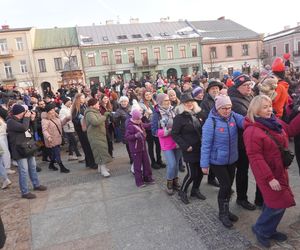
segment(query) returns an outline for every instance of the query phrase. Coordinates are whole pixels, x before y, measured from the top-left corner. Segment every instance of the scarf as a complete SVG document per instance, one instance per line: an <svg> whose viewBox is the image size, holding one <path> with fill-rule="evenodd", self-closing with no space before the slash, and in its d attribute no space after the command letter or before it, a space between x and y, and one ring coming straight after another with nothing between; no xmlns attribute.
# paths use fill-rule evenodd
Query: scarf
<svg viewBox="0 0 300 250"><path fill-rule="evenodd" d="M278 132L276 133L281 133L282 131L282 125L279 123L278 122L275 115L273 113L272 116L269 118L255 117L255 121L262 124L263 125L274 131Z"/></svg>
<svg viewBox="0 0 300 250"><path fill-rule="evenodd" d="M164 107L159 106L159 111L161 115L161 124L163 123L166 128L168 129L172 128L173 124L173 119L175 116L175 114L172 106L171 105L168 109L162 108Z"/></svg>

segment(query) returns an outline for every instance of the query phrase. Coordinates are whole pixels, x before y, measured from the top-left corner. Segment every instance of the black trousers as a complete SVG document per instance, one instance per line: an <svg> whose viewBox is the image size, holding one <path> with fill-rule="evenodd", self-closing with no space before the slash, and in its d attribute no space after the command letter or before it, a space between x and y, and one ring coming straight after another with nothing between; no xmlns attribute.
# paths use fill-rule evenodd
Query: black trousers
<svg viewBox="0 0 300 250"><path fill-rule="evenodd" d="M300 135L296 136L294 138L294 147L296 159L298 165L299 171L299 175L300 173Z"/></svg>
<svg viewBox="0 0 300 250"><path fill-rule="evenodd" d="M211 165L210 168L215 175L219 182L220 186L220 187L218 195L218 199L227 200L229 200L231 195L231 188L234 180L236 164L234 163L235 164L227 165Z"/></svg>
<svg viewBox="0 0 300 250"><path fill-rule="evenodd" d="M76 133L77 131L78 138L80 142L85 155L85 156L86 167L92 167L96 165L92 151L89 141L88 142L87 132L84 132L80 129L76 129L75 127Z"/></svg>
<svg viewBox="0 0 300 250"><path fill-rule="evenodd" d="M248 200L247 194L248 188L248 178L249 162L248 157L244 148L239 148L239 156L238 160L236 164L237 168L236 175L236 184L237 200Z"/></svg>
<svg viewBox="0 0 300 250"><path fill-rule="evenodd" d="M187 192L189 186L193 181L192 190L192 191L195 190L199 189L203 176L202 170L201 170L199 162L192 163L190 162L186 162L187 173L185 177L184 178L181 188L182 191Z"/></svg>
<svg viewBox="0 0 300 250"><path fill-rule="evenodd" d="M111 156L112 158L113 156L113 137L114 129L112 125L112 123L106 130L106 136L108 148L108 152Z"/></svg>
<svg viewBox="0 0 300 250"><path fill-rule="evenodd" d="M154 162L161 163L161 149L160 145L159 140L158 138L153 136L151 133L152 132L147 132L146 140L148 145L148 151L151 162L151 164L156 163ZM158 160L155 160L154 149L154 144L155 145L156 159Z"/></svg>
<svg viewBox="0 0 300 250"><path fill-rule="evenodd" d="M65 134L68 140L69 148L68 147L69 153L69 155L73 155L74 151L76 155L77 156L81 156L81 155L78 149L77 145L77 141L75 137L75 133L73 132L66 132Z"/></svg>

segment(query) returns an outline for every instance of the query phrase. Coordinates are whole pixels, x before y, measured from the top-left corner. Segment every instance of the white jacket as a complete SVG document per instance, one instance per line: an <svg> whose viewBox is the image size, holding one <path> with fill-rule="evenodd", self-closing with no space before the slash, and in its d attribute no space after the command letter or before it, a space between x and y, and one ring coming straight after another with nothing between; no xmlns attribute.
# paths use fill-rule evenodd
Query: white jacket
<svg viewBox="0 0 300 250"><path fill-rule="evenodd" d="M65 117L71 116L71 109L69 108L63 104L62 103L62 107L59 113L59 117L61 121L63 121ZM72 120L68 122L63 126L63 128L64 132L68 133L75 132L74 126Z"/></svg>

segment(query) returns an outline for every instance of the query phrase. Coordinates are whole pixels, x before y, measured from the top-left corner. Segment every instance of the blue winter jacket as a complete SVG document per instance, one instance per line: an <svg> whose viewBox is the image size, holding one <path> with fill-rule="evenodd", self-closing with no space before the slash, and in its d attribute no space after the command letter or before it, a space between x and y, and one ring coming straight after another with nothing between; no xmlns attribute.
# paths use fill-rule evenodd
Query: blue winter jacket
<svg viewBox="0 0 300 250"><path fill-rule="evenodd" d="M215 108L210 111L209 115L202 128L202 142L201 151L200 166L205 169L211 165L227 165L232 164L238 160L238 127L243 128L244 117L232 111L230 116L226 119L219 116Z"/></svg>

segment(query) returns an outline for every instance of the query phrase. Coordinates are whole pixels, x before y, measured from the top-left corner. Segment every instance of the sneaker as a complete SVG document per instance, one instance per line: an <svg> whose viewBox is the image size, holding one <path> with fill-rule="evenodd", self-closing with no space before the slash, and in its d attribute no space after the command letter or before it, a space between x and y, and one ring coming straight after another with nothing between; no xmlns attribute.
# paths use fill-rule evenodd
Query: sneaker
<svg viewBox="0 0 300 250"><path fill-rule="evenodd" d="M206 200L206 197L202 194L201 193L199 190L196 190L191 192L191 197L195 197L201 200Z"/></svg>
<svg viewBox="0 0 300 250"><path fill-rule="evenodd" d="M36 197L36 195L29 192L30 193L24 194L22 194L22 198L29 199L35 199Z"/></svg>
<svg viewBox="0 0 300 250"><path fill-rule="evenodd" d="M157 162L157 163L160 167L161 168L166 168L166 164L165 163L161 161L162 162Z"/></svg>
<svg viewBox="0 0 300 250"><path fill-rule="evenodd" d="M36 166L36 170L37 172L41 172L42 171L41 167Z"/></svg>
<svg viewBox="0 0 300 250"><path fill-rule="evenodd" d="M133 175L135 174L134 171L134 164L131 164L130 171Z"/></svg>
<svg viewBox="0 0 300 250"><path fill-rule="evenodd" d="M6 169L6 173L10 175L13 174L17 173L16 172L16 171L9 168L10 169Z"/></svg>
<svg viewBox="0 0 300 250"><path fill-rule="evenodd" d="M180 200L185 204L189 204L190 203L188 199L187 194L186 192L180 190L178 193Z"/></svg>
<svg viewBox="0 0 300 250"><path fill-rule="evenodd" d="M236 203L244 208L244 209L252 211L256 209L256 206L248 201L246 200L236 200Z"/></svg>
<svg viewBox="0 0 300 250"><path fill-rule="evenodd" d="M155 181L153 179L151 180L147 181L149 180L145 181L146 186L147 185L154 185L155 183Z"/></svg>
<svg viewBox="0 0 300 250"><path fill-rule="evenodd" d="M68 161L71 161L78 160L77 156L71 155L69 155Z"/></svg>
<svg viewBox="0 0 300 250"><path fill-rule="evenodd" d="M159 169L162 167L157 163L155 162L151 164L151 167L154 169Z"/></svg>
<svg viewBox="0 0 300 250"><path fill-rule="evenodd" d="M104 165L100 165L101 176L102 175L104 177L109 177L110 175L110 174L107 170L106 166Z"/></svg>
<svg viewBox="0 0 300 250"><path fill-rule="evenodd" d="M252 229L253 233L255 234L258 242L263 246L267 248L269 248L271 245L269 239L259 235L256 231L254 226L253 224Z"/></svg>
<svg viewBox="0 0 300 250"><path fill-rule="evenodd" d="M8 179L7 179L3 182L2 189L4 189L9 188L7 187L13 183Z"/></svg>
<svg viewBox="0 0 300 250"><path fill-rule="evenodd" d="M47 189L47 187L42 185L37 186L39 187L34 187L34 190L37 191L46 191Z"/></svg>
<svg viewBox="0 0 300 250"><path fill-rule="evenodd" d="M83 156L78 156L80 157L76 157L78 158L78 162L81 163L85 162L85 157Z"/></svg>
<svg viewBox="0 0 300 250"><path fill-rule="evenodd" d="M137 187L139 188L143 188L147 186L144 184L141 185Z"/></svg>
<svg viewBox="0 0 300 250"><path fill-rule="evenodd" d="M288 238L286 234L280 232L276 232L269 238L275 240L279 242L282 242L287 240Z"/></svg>

